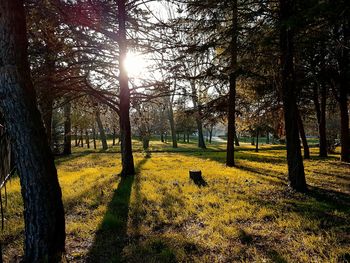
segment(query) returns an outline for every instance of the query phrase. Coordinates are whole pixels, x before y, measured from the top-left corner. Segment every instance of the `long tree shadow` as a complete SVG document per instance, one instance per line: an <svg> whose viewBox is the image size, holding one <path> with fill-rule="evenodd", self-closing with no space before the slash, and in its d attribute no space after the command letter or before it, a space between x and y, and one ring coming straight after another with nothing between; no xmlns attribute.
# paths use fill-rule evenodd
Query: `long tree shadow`
<svg viewBox="0 0 350 263"><path fill-rule="evenodd" d="M95 239L87 257L86 262L121 262L123 248L127 245L128 241L127 228L130 200L132 188L135 178L135 176L125 176L127 177L122 177L117 188L114 192L113 196L109 204L101 224L95 235ZM145 157L136 165L136 171L138 174L141 168L147 161L149 157Z"/></svg>

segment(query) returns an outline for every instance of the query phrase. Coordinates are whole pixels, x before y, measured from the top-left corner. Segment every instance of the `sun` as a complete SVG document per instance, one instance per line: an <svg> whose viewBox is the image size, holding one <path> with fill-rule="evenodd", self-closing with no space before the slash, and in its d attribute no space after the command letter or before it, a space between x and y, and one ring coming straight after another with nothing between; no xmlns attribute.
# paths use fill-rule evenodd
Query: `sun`
<svg viewBox="0 0 350 263"><path fill-rule="evenodd" d="M139 78L140 76L145 74L147 70L147 65L146 60L141 54L134 52L128 52L126 57L125 64L126 71L128 72L129 77L134 78Z"/></svg>

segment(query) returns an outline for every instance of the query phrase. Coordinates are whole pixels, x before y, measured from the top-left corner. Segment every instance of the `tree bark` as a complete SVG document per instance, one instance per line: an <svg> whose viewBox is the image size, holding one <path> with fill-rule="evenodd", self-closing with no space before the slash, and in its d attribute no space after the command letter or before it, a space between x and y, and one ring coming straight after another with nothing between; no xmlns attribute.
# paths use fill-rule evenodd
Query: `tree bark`
<svg viewBox="0 0 350 263"><path fill-rule="evenodd" d="M81 129L80 132L80 139L79 139L81 147L83 148L84 146L83 131L83 129Z"/></svg>
<svg viewBox="0 0 350 263"><path fill-rule="evenodd" d="M103 150L107 150L108 148L106 136L103 125L101 119L100 114L100 112L97 105L95 108L95 114L96 122L98 127Z"/></svg>
<svg viewBox="0 0 350 263"><path fill-rule="evenodd" d="M127 53L126 28L126 19L125 0L117 0L118 11L119 37L118 43L119 45L119 80L120 92L119 96L120 102L120 131L121 145L122 165L122 169L121 174L124 176L130 175L134 175L135 173L134 163L132 151L131 130L129 113L130 107L130 92L128 84L128 77L127 72L125 66L125 61Z"/></svg>
<svg viewBox="0 0 350 263"><path fill-rule="evenodd" d="M93 141L94 149L97 149L96 142L96 134L95 125L93 125L92 130Z"/></svg>
<svg viewBox="0 0 350 263"><path fill-rule="evenodd" d="M211 126L209 130L209 142L211 145L212 141L213 129L213 126Z"/></svg>
<svg viewBox="0 0 350 263"><path fill-rule="evenodd" d="M61 196L62 196L52 153L48 144L47 137L36 102L36 96L30 75L27 50L27 40L25 14L22 0L1 0L0 5L0 72L0 108L5 120L12 143L18 171L20 176L21 189L24 205L25 237L25 249L24 262L59 262L64 251L65 235L65 228L64 211Z"/></svg>
<svg viewBox="0 0 350 263"><path fill-rule="evenodd" d="M266 132L266 144L270 144L270 133L268 132Z"/></svg>
<svg viewBox="0 0 350 263"><path fill-rule="evenodd" d="M310 152L309 147L307 141L307 140L303 123L300 112L298 109L297 119L299 132L299 133L302 140L303 147L304 151L304 159L310 159Z"/></svg>
<svg viewBox="0 0 350 263"><path fill-rule="evenodd" d="M346 87L341 88L343 89L340 96L339 103L341 122L341 161L349 163L350 161L350 148L349 127L349 121L348 108L348 104L346 96L347 96Z"/></svg>
<svg viewBox="0 0 350 263"><path fill-rule="evenodd" d="M85 133L86 144L88 149L90 148L90 140L88 131L86 128Z"/></svg>
<svg viewBox="0 0 350 263"><path fill-rule="evenodd" d="M316 114L318 126L319 138L319 156L322 157L327 157L328 153L327 152L327 145L326 126L326 112L327 90L325 84L321 84L321 102L320 104L319 97L318 86L315 84L313 87L313 98Z"/></svg>
<svg viewBox="0 0 350 263"><path fill-rule="evenodd" d="M256 132L256 147L255 152L258 152L259 150L259 130L257 127Z"/></svg>
<svg viewBox="0 0 350 263"><path fill-rule="evenodd" d="M75 127L75 147L78 147L79 146L78 139L78 129L79 128Z"/></svg>
<svg viewBox="0 0 350 263"><path fill-rule="evenodd" d="M196 86L194 81L191 82L192 96L192 100L194 107L196 110L195 118L197 127L198 137L198 147L201 148L205 149L206 147L203 132L203 125L201 115L201 105L200 105L197 93Z"/></svg>
<svg viewBox="0 0 350 263"><path fill-rule="evenodd" d="M297 114L295 87L295 81L294 64L293 60L294 56L293 44L294 36L293 28L290 24L295 12L295 0L279 0L280 6L280 43L281 79L281 85L284 113L287 145L287 151L288 173L289 183L292 188L297 191L303 192L307 190L300 144L298 126L296 118Z"/></svg>
<svg viewBox="0 0 350 263"><path fill-rule="evenodd" d="M235 132L234 138L235 142L235 146L240 146L239 140L237 134L237 132Z"/></svg>
<svg viewBox="0 0 350 263"><path fill-rule="evenodd" d="M68 155L72 154L71 153L71 103L69 102L67 102L64 107L64 145L63 154Z"/></svg>
<svg viewBox="0 0 350 263"><path fill-rule="evenodd" d="M348 95L350 94L350 90L349 61L349 50L348 46L350 35L349 37L350 31L349 19L348 17L344 19L341 29L343 37L343 44L339 53L338 61L339 65L340 72L339 81L339 96L338 101L340 110L341 126L341 139L340 137L341 145L341 161L344 162L350 163L350 138L349 123L348 100Z"/></svg>
<svg viewBox="0 0 350 263"><path fill-rule="evenodd" d="M174 116L173 109L171 104L169 104L168 107L168 117L171 131L172 141L172 146L173 148L177 148L178 147L177 142L175 126Z"/></svg>
<svg viewBox="0 0 350 263"><path fill-rule="evenodd" d="M112 141L113 139L112 144L114 147L115 145L116 133L116 129L117 128L113 127L113 136Z"/></svg>
<svg viewBox="0 0 350 263"><path fill-rule="evenodd" d="M237 0L232 0L232 22L231 49L231 72L229 76L229 82L228 115L227 143L226 164L229 168L235 166L234 149L235 145L234 144L234 137L236 132L235 125L235 117L236 95L236 83L238 66L237 61L237 56L238 50L237 46L238 34L238 11Z"/></svg>

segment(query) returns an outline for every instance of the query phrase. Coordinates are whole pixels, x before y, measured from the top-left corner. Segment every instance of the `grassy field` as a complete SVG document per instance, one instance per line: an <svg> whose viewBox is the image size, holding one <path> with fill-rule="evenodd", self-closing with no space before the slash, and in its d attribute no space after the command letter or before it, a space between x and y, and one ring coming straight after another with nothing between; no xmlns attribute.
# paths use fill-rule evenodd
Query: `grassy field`
<svg viewBox="0 0 350 263"><path fill-rule="evenodd" d="M178 150L172 152L170 144L152 143L152 153L141 153L141 144L135 142L135 149L140 150L134 155L138 175L120 179L120 158L117 147L104 152L75 148L73 156L56 158L66 213L67 238L66 242L67 258L69 262L332 262L350 262L350 166L340 163L336 154L327 159L317 158L317 148L312 148L312 159L304 162L309 191L306 195L290 191L287 186L285 151L282 146L263 146L258 154L247 144L239 147L237 153L237 168L227 168L224 164L225 156L224 145L217 143L209 146L207 150L198 150L195 144L181 144ZM14 178L7 186L8 203L5 215L5 228L1 235L5 262L19 260L22 253L23 231L22 206L18 179ZM199 187L189 180L189 169L201 169L208 186Z"/></svg>

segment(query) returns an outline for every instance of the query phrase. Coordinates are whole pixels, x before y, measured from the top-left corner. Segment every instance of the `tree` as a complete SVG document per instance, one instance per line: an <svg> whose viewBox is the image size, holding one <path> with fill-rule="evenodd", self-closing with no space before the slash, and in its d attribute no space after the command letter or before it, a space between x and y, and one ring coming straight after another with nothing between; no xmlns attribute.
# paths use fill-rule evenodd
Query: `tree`
<svg viewBox="0 0 350 263"><path fill-rule="evenodd" d="M235 166L234 153L234 138L236 131L235 125L236 103L236 88L237 70L238 72L237 63L237 57L238 49L237 45L238 33L238 11L237 0L234 0L232 4L232 37L230 45L231 65L231 72L229 76L229 90L228 113L228 131L227 142L226 165L230 167Z"/></svg>
<svg viewBox="0 0 350 263"><path fill-rule="evenodd" d="M126 26L125 28L126 19L125 0L117 0L118 10L119 38L118 42L119 46L119 82L120 88L119 99L120 101L119 106L120 114L119 112L120 128L121 151L122 157L122 170L121 174L125 176L128 175L133 175L135 171L132 151L131 136L131 131L129 111L130 107L130 93L128 81L128 77L127 72L125 66L125 61L127 53Z"/></svg>
<svg viewBox="0 0 350 263"><path fill-rule="evenodd" d="M65 228L64 213L57 173L46 135L36 103L36 96L30 75L27 51L28 44L27 40L25 16L23 2L19 0L5 0L0 2L0 44L2 48L0 52L1 69L0 82L0 109L4 116L5 122L12 144L20 179L24 204L25 236L25 249L24 262L58 262L64 250L65 238Z"/></svg>
<svg viewBox="0 0 350 263"><path fill-rule="evenodd" d="M294 58L294 50L293 46L294 36L293 21L295 14L295 0L280 0L279 22L280 30L280 52L281 74L281 83L282 97L284 112L287 148L288 175L290 186L297 191L303 192L307 190L299 137L299 132L297 120L298 109L297 109L295 89Z"/></svg>

